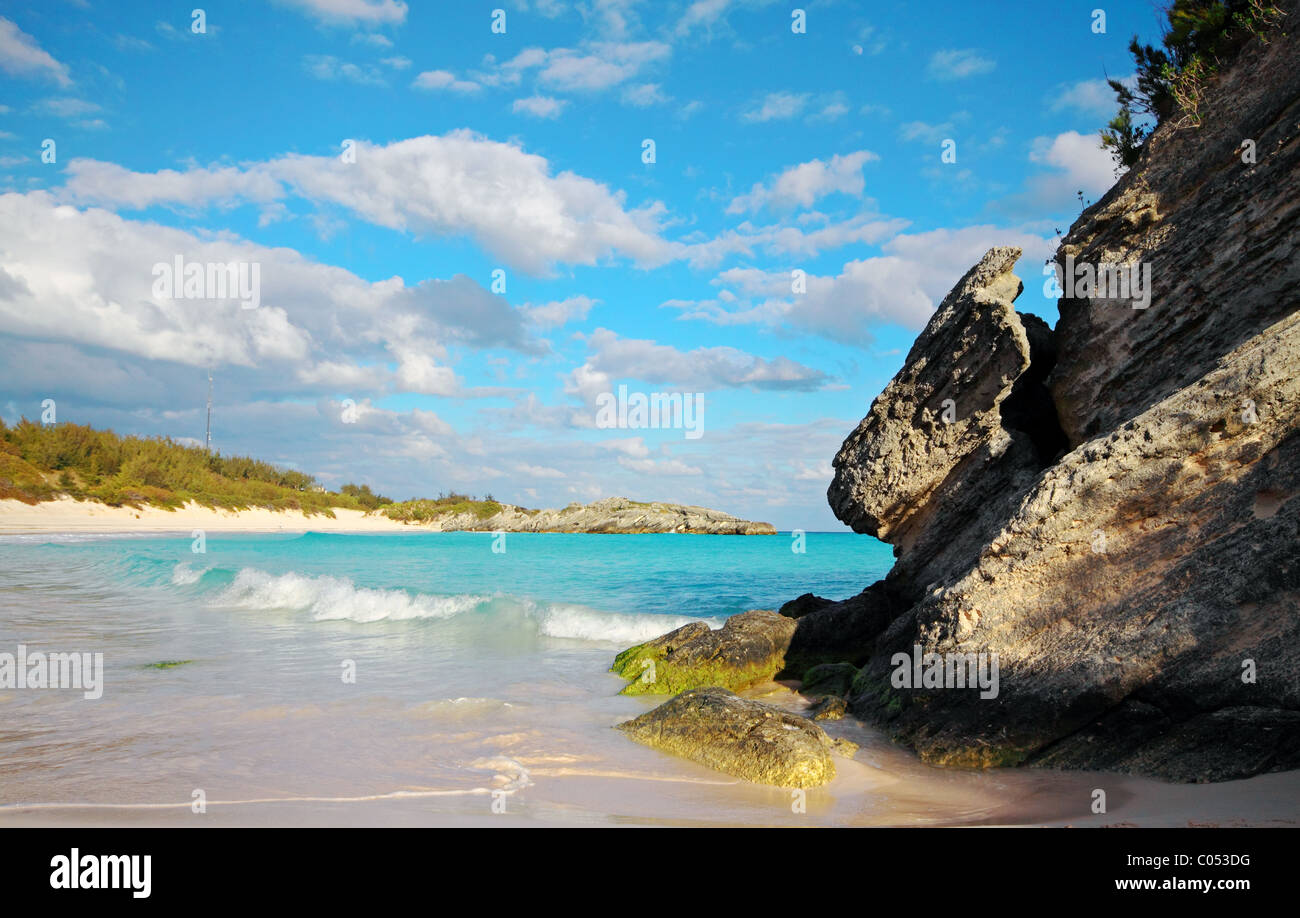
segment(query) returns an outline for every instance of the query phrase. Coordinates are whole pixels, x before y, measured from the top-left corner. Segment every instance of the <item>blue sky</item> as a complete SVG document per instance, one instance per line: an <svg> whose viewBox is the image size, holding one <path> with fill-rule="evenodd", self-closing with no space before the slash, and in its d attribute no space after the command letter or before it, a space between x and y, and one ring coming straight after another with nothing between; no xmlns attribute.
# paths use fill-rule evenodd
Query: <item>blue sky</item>
<svg viewBox="0 0 1300 918"><path fill-rule="evenodd" d="M1041 269L1058 236L1115 178L1095 133L1115 108L1103 77L1130 75L1129 36L1155 36L1159 17L1151 2L1105 3L1102 33L1091 2L907 3L616 0L423 3L388 0L289 0L208 4L199 33L189 3L0 1L0 417L39 417L42 399L55 399L59 418L143 434L202 439L208 367L216 378L215 446L301 468L331 485L360 480L398 498L458 489L536 507L615 495L705 504L787 528L840 529L824 501L833 454L901 364L909 345L943 295L991 244L1022 245L1020 308L1056 321ZM595 399L623 383L632 391L703 393L705 432L597 428ZM258 264L261 305L248 310L232 299L158 297L152 268L180 256L187 262ZM792 293L793 271L806 276L806 291ZM955 162L942 161L945 140L955 142Z"/></svg>

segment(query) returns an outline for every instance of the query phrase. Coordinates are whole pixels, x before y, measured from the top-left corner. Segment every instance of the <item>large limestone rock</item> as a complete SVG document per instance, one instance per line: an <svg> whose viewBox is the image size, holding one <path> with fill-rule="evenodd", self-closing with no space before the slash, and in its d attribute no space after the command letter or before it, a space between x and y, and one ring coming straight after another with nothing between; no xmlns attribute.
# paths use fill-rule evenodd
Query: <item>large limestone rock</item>
<svg viewBox="0 0 1300 918"><path fill-rule="evenodd" d="M1101 438L1081 446L1048 471L976 561L891 624L855 685L854 712L882 722L932 762L981 765L1038 761L1058 766L1115 768L1178 777L1228 778L1300 763L1300 737L1294 729L1300 705L1300 540L1300 317L1296 313L1224 357L1214 371ZM993 653L998 655L1001 686L995 701L966 690L896 691L891 687L892 655L916 645L932 653ZM1272 754L1233 758L1227 752L1245 744L1270 747ZM1196 763L1213 758L1237 761L1237 769L1203 769ZM1240 406L1249 393L1257 394L1256 419L1248 423ZM1251 718L1232 718L1223 712L1250 708Z"/></svg>
<svg viewBox="0 0 1300 918"><path fill-rule="evenodd" d="M688 690L644 715L616 726L619 730L638 742L754 782L785 787L808 788L824 785L834 778L836 772L832 757L833 741L812 721L772 706L742 698L720 687Z"/></svg>
<svg viewBox="0 0 1300 918"><path fill-rule="evenodd" d="M877 722L933 763L980 766L1015 764L1124 770L1183 780L1219 780L1300 766L1300 420L1300 225L1300 40L1291 32L1251 46L1202 101L1202 128L1170 122L1158 128L1139 164L1078 220L1058 251L1058 261L1149 263L1154 297L1146 310L1112 296L1061 300L1059 326L1038 345L1025 320L1008 310L1005 251L995 249L953 290L891 384L837 456L830 503L844 522L894 543L900 560L883 587L896 604L889 622L871 637L849 699L853 714ZM997 660L999 683L995 698L972 688L909 686L914 668L897 664L917 648L923 653ZM958 408L954 425L935 424L935 399L952 396ZM1242 139L1255 140L1257 163L1242 163ZM1038 448L1034 457L1018 443L1020 431ZM1018 390L1035 395L1010 413ZM1041 400L1044 379L1053 401Z"/></svg>
<svg viewBox="0 0 1300 918"><path fill-rule="evenodd" d="M895 578L923 585L976 544L987 539L1010 510L1015 497L1063 445L1042 381L1052 361L1050 333L1041 318L1018 315L1012 304L1024 287L1012 271L1021 251L1017 247L992 248L943 301L909 353L903 369L875 401L866 417L845 441L833 463L835 474L827 496L836 515L856 529L895 544L901 562Z"/></svg>

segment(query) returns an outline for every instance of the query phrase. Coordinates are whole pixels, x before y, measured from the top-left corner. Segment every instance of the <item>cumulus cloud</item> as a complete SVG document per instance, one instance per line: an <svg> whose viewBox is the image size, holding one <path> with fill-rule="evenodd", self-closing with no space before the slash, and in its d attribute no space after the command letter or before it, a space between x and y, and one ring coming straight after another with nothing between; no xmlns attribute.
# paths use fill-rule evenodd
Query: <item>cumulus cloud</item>
<svg viewBox="0 0 1300 918"><path fill-rule="evenodd" d="M787 168L767 184L756 183L749 193L736 197L728 207L727 213L734 214L758 210L766 206L781 208L809 207L820 198L832 193L859 195L865 190L862 170L865 164L879 159L877 154L864 150L842 155L835 155L828 161L816 159Z"/></svg>
<svg viewBox="0 0 1300 918"><path fill-rule="evenodd" d="M111 163L84 159L70 161L65 192L73 201L141 209L159 204L195 207L244 200L265 204L294 194L315 204L338 206L376 225L429 236L468 235L496 256L527 272L545 273L558 263L590 265L620 255L643 265L658 265L673 257L677 249L661 237L658 224L662 204L628 211L623 194L573 172L552 173L548 160L511 144L496 142L464 130L441 136L422 136L381 146L357 141L355 163L343 163L339 157L292 154L268 161L233 167L197 167L183 171L133 172Z"/></svg>
<svg viewBox="0 0 1300 918"><path fill-rule="evenodd" d="M1109 189L1116 180L1114 161L1110 153L1101 146L1097 135L1068 131L1051 138L1038 136L1034 141L1028 157L1031 162L1056 170L1051 174L1030 178L1030 193L1043 202L1056 202L1075 197L1078 191L1095 198Z"/></svg>
<svg viewBox="0 0 1300 918"><path fill-rule="evenodd" d="M0 194L0 327L8 334L119 354L126 357L200 367L241 367L263 375L270 390L295 391L353 385L449 395L457 392L456 378L443 364L451 347L502 348L525 354L543 354L548 348L530 332L525 314L463 275L408 285L399 276L371 283L343 269L315 262L290 249L264 247L227 235L201 237L179 229L126 219L103 210L60 205L46 192ZM183 264L256 264L261 306L247 310L236 297L207 289L203 298L176 298L155 286L159 265L173 266L179 257Z"/></svg>

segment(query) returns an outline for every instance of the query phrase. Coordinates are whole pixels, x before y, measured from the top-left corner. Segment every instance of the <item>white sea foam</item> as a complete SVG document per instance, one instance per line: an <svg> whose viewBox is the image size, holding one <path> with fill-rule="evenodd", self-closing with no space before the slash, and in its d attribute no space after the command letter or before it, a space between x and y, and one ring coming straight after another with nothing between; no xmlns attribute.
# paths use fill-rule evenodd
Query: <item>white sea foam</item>
<svg viewBox="0 0 1300 918"><path fill-rule="evenodd" d="M449 619L492 602L494 612L522 609L524 619L532 622L542 636L617 644L642 642L699 619L687 616L606 612L576 605L539 603L506 597L469 594L443 596L409 592L399 589L358 588L348 577L312 576L291 573L277 575L245 567L215 600L218 605L255 610L300 610L309 612L317 620L347 620L363 623L385 620ZM204 574L181 563L173 573L173 583L194 583ZM721 627L723 619L702 619L712 627Z"/></svg>
<svg viewBox="0 0 1300 918"><path fill-rule="evenodd" d="M651 639L693 621L702 619L683 616L656 614L635 614L604 612L576 606L551 605L537 611L540 632L546 636L615 643L636 643ZM713 628L721 627L722 621L703 619Z"/></svg>
<svg viewBox="0 0 1300 918"><path fill-rule="evenodd" d="M208 569L196 570L187 562L181 562L174 567L171 580L174 585L191 585L198 582L203 576Z"/></svg>
<svg viewBox="0 0 1300 918"><path fill-rule="evenodd" d="M412 619L446 619L475 608L490 598L476 595L439 596L426 594L411 594L403 590L360 588L347 578L325 576L313 577L290 573L276 575L245 567L217 599L218 603L245 609L274 610L306 610L317 620L349 620L359 622Z"/></svg>

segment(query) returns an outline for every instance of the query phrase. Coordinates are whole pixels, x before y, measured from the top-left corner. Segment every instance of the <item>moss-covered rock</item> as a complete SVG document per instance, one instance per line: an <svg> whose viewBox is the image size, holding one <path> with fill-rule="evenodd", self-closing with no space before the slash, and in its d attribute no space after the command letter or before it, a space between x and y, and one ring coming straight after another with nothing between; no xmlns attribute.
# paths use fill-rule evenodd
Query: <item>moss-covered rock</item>
<svg viewBox="0 0 1300 918"><path fill-rule="evenodd" d="M771 679L784 665L784 655L795 627L795 621L768 610L754 610L730 617L721 629L713 630L702 623L693 623L654 640L625 650L616 657L610 670L630 680L621 694L675 694L692 688L714 686L737 690Z"/></svg>
<svg viewBox="0 0 1300 918"><path fill-rule="evenodd" d="M709 626L703 622L693 622L644 643L629 648L619 653L609 670L628 679L646 679L650 673L650 663L660 660L679 646L705 634L711 630Z"/></svg>
<svg viewBox="0 0 1300 918"><path fill-rule="evenodd" d="M851 755L846 746L837 747L822 729L808 719L762 703L740 697L720 687L685 691L653 710L616 727L636 741L747 780L769 785L806 788L824 785L835 777L832 750Z"/></svg>
<svg viewBox="0 0 1300 918"><path fill-rule="evenodd" d="M800 690L805 695L824 695L847 696L858 670L851 663L832 663L813 666L805 672Z"/></svg>

